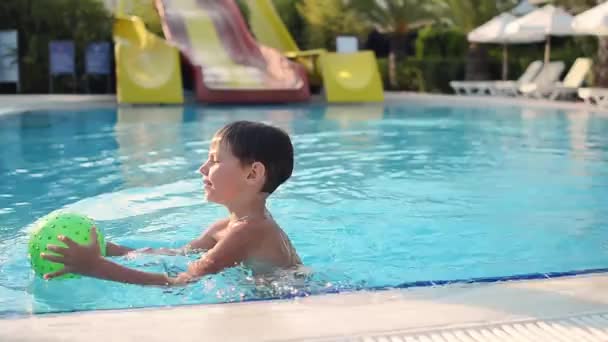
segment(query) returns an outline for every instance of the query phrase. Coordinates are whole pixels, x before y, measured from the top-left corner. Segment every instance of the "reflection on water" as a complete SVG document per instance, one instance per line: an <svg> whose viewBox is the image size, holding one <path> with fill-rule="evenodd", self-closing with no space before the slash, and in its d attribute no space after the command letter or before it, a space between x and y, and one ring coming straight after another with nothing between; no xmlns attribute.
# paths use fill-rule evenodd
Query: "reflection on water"
<svg viewBox="0 0 608 342"><path fill-rule="evenodd" d="M179 166L185 165L182 137L182 124L184 108L180 106L153 107L129 106L120 106L117 110L117 117L115 127L115 137L118 144L118 150L125 187L136 187L157 184L162 184L167 177L166 173L172 173L172 177L180 177L176 173L184 172Z"/></svg>
<svg viewBox="0 0 608 342"><path fill-rule="evenodd" d="M591 116L589 112L585 111L571 111L566 114L569 123L570 143L572 152L575 158L581 160L587 157L591 159L597 154L588 148L588 143L587 139L588 135L588 127Z"/></svg>
<svg viewBox="0 0 608 342"><path fill-rule="evenodd" d="M384 103L371 103L369 104L350 104L330 106L325 108L325 119L326 119L338 122L341 128L348 128L351 124L382 119L384 112Z"/></svg>
<svg viewBox="0 0 608 342"><path fill-rule="evenodd" d="M276 109L272 110L268 110L266 118L264 121L282 129L290 135L292 135L296 132L293 131L293 123L297 115L294 111L285 109Z"/></svg>

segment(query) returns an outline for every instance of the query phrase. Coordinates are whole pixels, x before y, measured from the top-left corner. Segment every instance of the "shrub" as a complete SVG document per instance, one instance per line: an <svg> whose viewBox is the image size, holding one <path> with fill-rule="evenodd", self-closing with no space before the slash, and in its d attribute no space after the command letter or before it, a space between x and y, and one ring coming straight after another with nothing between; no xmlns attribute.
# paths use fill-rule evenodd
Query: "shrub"
<svg viewBox="0 0 608 342"><path fill-rule="evenodd" d="M441 59L437 58L433 59L429 58L420 59L416 58L408 58L397 65L397 90L414 91L420 91L436 93L445 93L452 92L448 82L455 79L461 79L464 75L464 59ZM387 63L386 59L378 59L379 68L385 87L388 83Z"/></svg>
<svg viewBox="0 0 608 342"><path fill-rule="evenodd" d="M105 8L102 2L95 0L1 0L0 5L0 29L18 30L19 40L20 79L23 92L29 93L42 92L48 92L49 78L49 58L48 53L50 40L71 40L75 41L76 64L77 75L82 75L84 70L84 54L86 45L90 42L100 40L111 41L111 19L110 14ZM54 83L55 91L69 91L82 85L82 79L77 79L75 85L71 76L56 79Z"/></svg>
<svg viewBox="0 0 608 342"><path fill-rule="evenodd" d="M444 57L451 58L462 57L466 55L468 45L465 34L459 30L447 29L439 29L429 26L420 30L416 42L416 57L420 59L423 58L440 58Z"/></svg>

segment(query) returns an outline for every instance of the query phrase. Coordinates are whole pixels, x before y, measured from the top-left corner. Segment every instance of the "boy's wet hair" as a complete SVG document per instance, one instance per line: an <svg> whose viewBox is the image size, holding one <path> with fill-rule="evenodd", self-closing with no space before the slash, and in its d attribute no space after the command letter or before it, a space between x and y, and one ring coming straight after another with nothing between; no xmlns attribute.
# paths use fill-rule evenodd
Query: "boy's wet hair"
<svg viewBox="0 0 608 342"><path fill-rule="evenodd" d="M221 138L221 143L228 143L232 153L236 157L244 164L250 164L257 161L261 163L265 166L266 174L266 179L261 191L270 194L274 191L291 176L294 164L293 147L289 135L281 129L261 123L248 121L236 121L225 126L216 133L216 137Z"/></svg>

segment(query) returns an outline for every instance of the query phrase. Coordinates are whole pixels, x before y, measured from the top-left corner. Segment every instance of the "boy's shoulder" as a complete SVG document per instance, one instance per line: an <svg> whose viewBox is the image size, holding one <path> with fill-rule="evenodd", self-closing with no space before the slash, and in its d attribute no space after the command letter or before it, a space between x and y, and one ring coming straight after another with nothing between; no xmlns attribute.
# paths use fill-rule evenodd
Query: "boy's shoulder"
<svg viewBox="0 0 608 342"><path fill-rule="evenodd" d="M246 238L252 240L256 240L266 235L263 233L273 229L276 225L273 220L251 221L244 220L231 223L229 217L215 222L207 228L207 233L213 236L218 241L228 236L236 236Z"/></svg>
<svg viewBox="0 0 608 342"><path fill-rule="evenodd" d="M272 229L274 225L273 222L269 222L268 220L256 220L252 221L245 220L241 221L238 221L231 224L227 224L225 231L227 235L239 236L243 238L246 238L252 242L258 240L263 239L267 232Z"/></svg>
<svg viewBox="0 0 608 342"><path fill-rule="evenodd" d="M221 219L214 222L210 225L208 227L205 231L212 234L216 232L223 230L228 227L229 222L229 218L223 218L225 219Z"/></svg>
<svg viewBox="0 0 608 342"><path fill-rule="evenodd" d="M211 224L210 229L211 227L222 226L227 226L230 220L229 217L225 217L227 218L220 219L216 221Z"/></svg>
<svg viewBox="0 0 608 342"><path fill-rule="evenodd" d="M237 233L241 232L243 233L251 231L259 231L260 229L264 229L268 226L265 223L248 221L244 220L231 223L229 218L225 218L217 221L213 223L207 228L207 232L212 234L219 233L225 234L226 233L233 232Z"/></svg>

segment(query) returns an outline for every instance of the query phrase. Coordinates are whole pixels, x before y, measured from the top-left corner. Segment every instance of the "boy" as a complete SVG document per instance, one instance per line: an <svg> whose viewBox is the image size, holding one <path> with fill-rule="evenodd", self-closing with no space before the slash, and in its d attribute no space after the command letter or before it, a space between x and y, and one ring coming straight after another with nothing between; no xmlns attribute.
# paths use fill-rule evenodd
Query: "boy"
<svg viewBox="0 0 608 342"><path fill-rule="evenodd" d="M292 268L301 264L301 260L286 235L269 214L265 206L267 197L291 176L293 168L293 148L289 136L281 130L264 124L246 121L237 121L224 127L217 132L211 142L208 160L199 168L203 178L206 199L224 206L230 211L228 217L213 224L199 237L180 249L139 250L146 253L179 254L200 250L209 250L200 259L190 264L187 271L172 278L165 274L148 273L128 268L101 257L95 229L91 233L92 244L86 246L80 245L63 236L58 237L67 247L49 245L48 249L56 254L40 254L45 259L64 264L64 268L57 272L44 275L46 280L69 272L119 282L147 285L178 285L194 281L207 274L212 274L241 263L250 268L257 274L266 273L276 269ZM122 256L128 254L132 249L107 242L106 252L107 256Z"/></svg>

